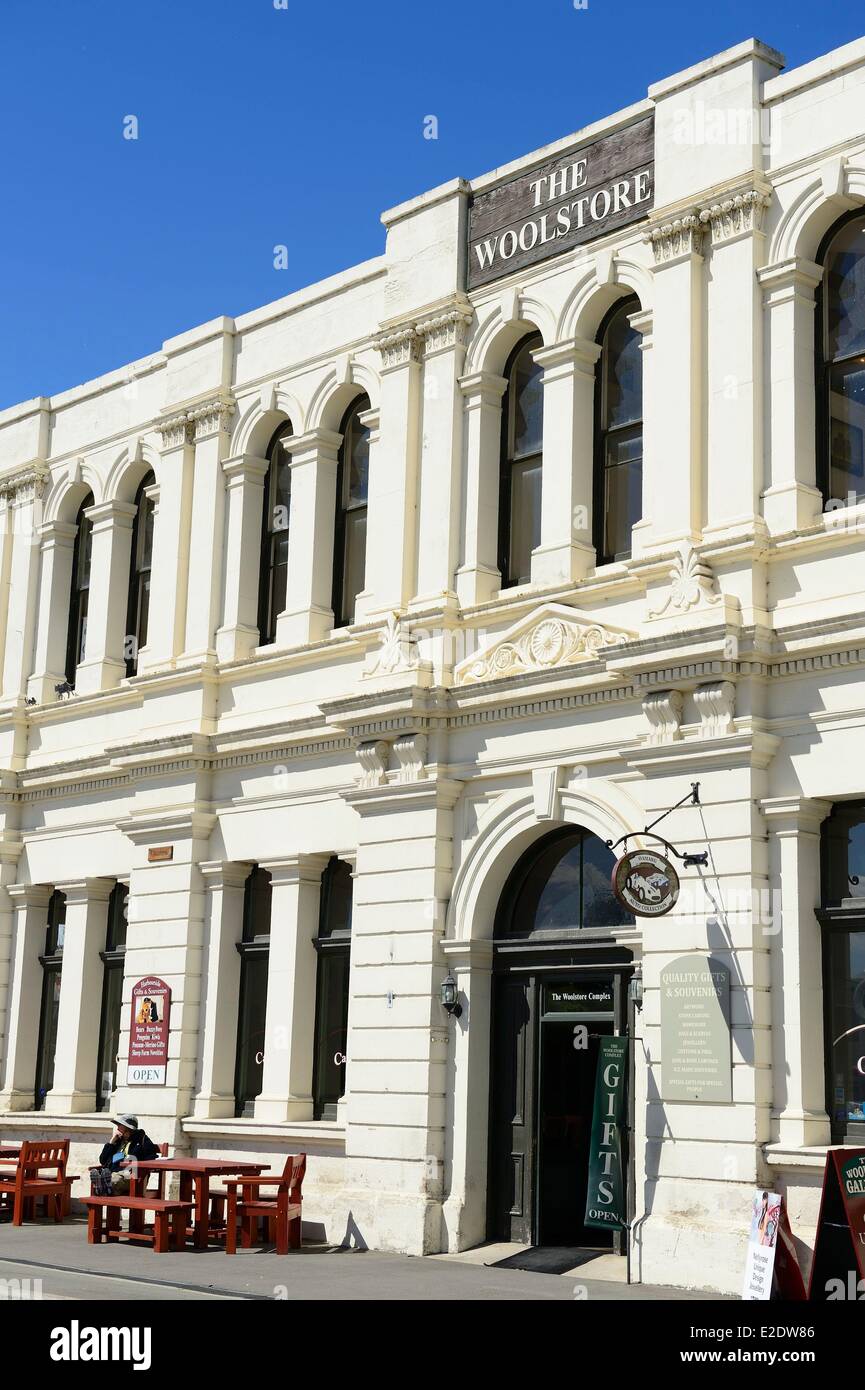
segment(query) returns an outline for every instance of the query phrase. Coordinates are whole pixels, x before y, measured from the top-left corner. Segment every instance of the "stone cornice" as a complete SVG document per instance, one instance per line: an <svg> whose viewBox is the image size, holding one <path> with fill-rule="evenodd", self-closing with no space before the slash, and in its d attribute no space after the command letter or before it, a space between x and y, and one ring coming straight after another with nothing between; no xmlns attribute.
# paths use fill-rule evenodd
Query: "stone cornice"
<svg viewBox="0 0 865 1390"><path fill-rule="evenodd" d="M727 194L700 209L699 215L700 222L709 228L713 245L723 244L744 232L758 232L762 230L766 210L771 202L771 186L763 183L756 184Z"/></svg>

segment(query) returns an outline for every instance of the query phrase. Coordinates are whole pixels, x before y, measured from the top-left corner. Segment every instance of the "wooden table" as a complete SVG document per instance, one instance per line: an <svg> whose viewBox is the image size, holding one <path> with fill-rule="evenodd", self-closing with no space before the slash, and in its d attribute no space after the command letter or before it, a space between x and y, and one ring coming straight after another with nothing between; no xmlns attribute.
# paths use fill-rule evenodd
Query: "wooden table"
<svg viewBox="0 0 865 1390"><path fill-rule="evenodd" d="M135 1165L135 1175L131 1176L129 1196L143 1196L148 1174L176 1172L180 1175L179 1201L193 1201L193 1245L199 1249L206 1249L209 1237L210 1177L256 1175L269 1170L268 1165L226 1159L192 1158L177 1157L139 1162Z"/></svg>

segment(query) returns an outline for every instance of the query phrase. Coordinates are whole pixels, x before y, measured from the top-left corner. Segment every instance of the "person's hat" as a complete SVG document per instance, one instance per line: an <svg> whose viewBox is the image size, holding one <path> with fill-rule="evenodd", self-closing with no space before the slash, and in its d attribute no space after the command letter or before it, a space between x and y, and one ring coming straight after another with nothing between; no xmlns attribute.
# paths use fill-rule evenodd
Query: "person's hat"
<svg viewBox="0 0 865 1390"><path fill-rule="evenodd" d="M113 1117L114 1123L130 1130L137 1130L139 1126L137 1116L130 1114L121 1114Z"/></svg>

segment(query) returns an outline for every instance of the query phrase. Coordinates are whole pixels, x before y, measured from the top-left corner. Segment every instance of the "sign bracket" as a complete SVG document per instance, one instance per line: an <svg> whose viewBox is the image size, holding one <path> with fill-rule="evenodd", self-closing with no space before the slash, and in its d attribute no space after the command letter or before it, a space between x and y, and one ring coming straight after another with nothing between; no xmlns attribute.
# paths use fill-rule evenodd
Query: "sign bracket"
<svg viewBox="0 0 865 1390"><path fill-rule="evenodd" d="M706 867L708 863L708 850L695 853L681 852L661 835L654 833L654 827L673 812L687 803L691 805L701 805L699 797L700 782L693 782L691 786L691 791L678 802L660 815L640 832L628 832L615 841L608 840L604 843L613 850L624 843L626 850L628 840L636 835L648 836L664 845L669 852L682 861L684 867Z"/></svg>

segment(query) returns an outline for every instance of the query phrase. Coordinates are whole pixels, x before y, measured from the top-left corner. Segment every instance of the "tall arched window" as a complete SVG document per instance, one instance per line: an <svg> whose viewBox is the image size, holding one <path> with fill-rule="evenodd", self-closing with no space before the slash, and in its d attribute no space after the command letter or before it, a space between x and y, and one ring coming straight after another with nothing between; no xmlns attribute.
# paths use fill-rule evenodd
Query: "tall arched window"
<svg viewBox="0 0 865 1390"><path fill-rule="evenodd" d="M503 588L527 582L531 576L531 553L540 544L543 431L543 369L534 362L532 353L542 345L541 334L533 334L517 345L506 364L505 374L508 384L503 404L499 507L499 566Z"/></svg>
<svg viewBox="0 0 865 1390"><path fill-rule="evenodd" d="M353 879L351 865L332 856L322 876L318 937L313 942L318 956L317 971L313 1092L315 1119L336 1118L336 1107L345 1090Z"/></svg>
<svg viewBox="0 0 865 1390"><path fill-rule="evenodd" d="M77 531L74 546L67 640L67 648L65 672L68 682L74 686L78 664L84 659L89 595L92 543L92 525L85 511L92 506L94 501L92 493L88 493L80 507L76 519Z"/></svg>
<svg viewBox="0 0 865 1390"><path fill-rule="evenodd" d="M285 609L287 589L289 524L291 488L291 473L289 445L293 427L287 422L274 435L268 451L269 467L264 490L258 612L259 641L263 645L275 642L277 616Z"/></svg>
<svg viewBox="0 0 865 1390"><path fill-rule="evenodd" d="M126 676L136 675L140 649L146 644L148 628L153 540L154 503L145 491L155 483L155 476L150 470L138 486L135 498L136 511L132 531L129 589L125 646Z"/></svg>
<svg viewBox="0 0 865 1390"><path fill-rule="evenodd" d="M246 879L243 912L242 940L236 944L241 960L240 988L235 1075L235 1112L237 1116L254 1114L254 1103L262 1088L265 1035L272 896L271 873L256 865Z"/></svg>
<svg viewBox="0 0 865 1390"><path fill-rule="evenodd" d="M355 601L365 584L366 544L370 430L359 417L370 408L369 398L362 396L353 403L343 420L341 430L343 438L339 453L337 480L333 599L334 622L337 627L353 623Z"/></svg>
<svg viewBox="0 0 865 1390"><path fill-rule="evenodd" d="M865 499L865 218L859 210L841 222L829 233L817 255L826 268L818 299L817 330L817 453L818 481L825 498L845 502Z"/></svg>
<svg viewBox="0 0 865 1390"><path fill-rule="evenodd" d="M43 972L35 1086L35 1110L45 1109L46 1097L53 1085L57 1039L66 909L66 896L56 889L49 898L44 954L39 957Z"/></svg>
<svg viewBox="0 0 865 1390"><path fill-rule="evenodd" d="M99 954L103 963L103 985L96 1083L96 1108L101 1111L110 1107L112 1093L117 1089L117 1066L121 1019L121 1005L127 935L128 886L116 882L109 898L105 947Z"/></svg>
<svg viewBox="0 0 865 1390"><path fill-rule="evenodd" d="M629 557L632 545L632 528L642 515L642 480L643 428L641 335L629 324L629 317L639 309L639 301L634 297L616 304L602 323L598 338L602 350L596 371L596 429L594 528L598 564Z"/></svg>

